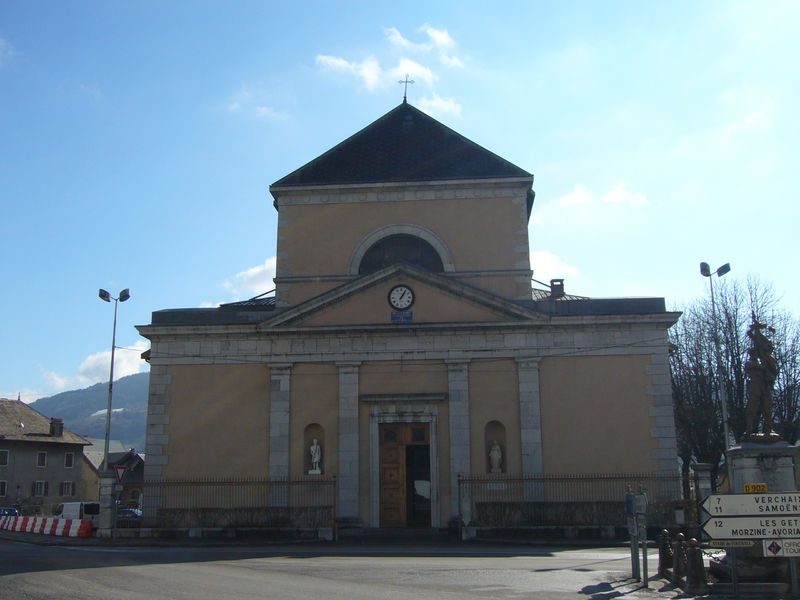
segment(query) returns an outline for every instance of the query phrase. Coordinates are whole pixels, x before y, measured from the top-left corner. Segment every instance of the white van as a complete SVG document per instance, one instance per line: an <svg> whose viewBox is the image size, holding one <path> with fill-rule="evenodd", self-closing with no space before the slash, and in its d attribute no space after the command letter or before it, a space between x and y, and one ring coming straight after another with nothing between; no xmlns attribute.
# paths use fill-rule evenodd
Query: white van
<svg viewBox="0 0 800 600"><path fill-rule="evenodd" d="M98 526L98 519L100 507L98 502L68 502L57 505L53 516L64 519L86 519L91 520L93 529Z"/></svg>

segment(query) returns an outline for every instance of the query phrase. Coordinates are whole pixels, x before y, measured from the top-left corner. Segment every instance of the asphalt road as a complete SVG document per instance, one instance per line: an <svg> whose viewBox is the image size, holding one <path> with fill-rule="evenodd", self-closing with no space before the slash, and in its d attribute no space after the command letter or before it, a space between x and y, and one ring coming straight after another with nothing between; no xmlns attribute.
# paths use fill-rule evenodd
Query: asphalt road
<svg viewBox="0 0 800 600"><path fill-rule="evenodd" d="M600 600L623 596L630 599L649 598L670 599L680 595L660 580L651 580L651 590L643 590L630 577L630 553L624 548L583 549L476 545L415 546L406 544L333 545L182 547L43 546L0 540L0 600L58 600L233 600L257 598L299 600L398 600L402 599L449 600L460 598L535 598L539 600L593 599ZM651 571L655 568L656 555L650 554Z"/></svg>

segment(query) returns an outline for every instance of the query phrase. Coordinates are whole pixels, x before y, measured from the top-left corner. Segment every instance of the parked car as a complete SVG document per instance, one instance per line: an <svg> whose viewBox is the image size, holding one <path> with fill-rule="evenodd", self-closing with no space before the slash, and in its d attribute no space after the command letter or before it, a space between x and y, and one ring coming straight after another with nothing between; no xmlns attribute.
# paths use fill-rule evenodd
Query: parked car
<svg viewBox="0 0 800 600"><path fill-rule="evenodd" d="M19 511L13 507L0 507L0 517L5 516L11 516L15 517L20 515Z"/></svg>
<svg viewBox="0 0 800 600"><path fill-rule="evenodd" d="M142 515L141 509L135 508L120 508L117 513L117 519L141 519Z"/></svg>

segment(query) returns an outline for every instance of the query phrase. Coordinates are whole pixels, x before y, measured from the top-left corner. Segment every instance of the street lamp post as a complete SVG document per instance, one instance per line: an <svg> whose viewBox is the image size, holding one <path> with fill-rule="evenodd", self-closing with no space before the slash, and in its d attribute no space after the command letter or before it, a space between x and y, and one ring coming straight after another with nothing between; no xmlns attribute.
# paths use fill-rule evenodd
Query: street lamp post
<svg viewBox="0 0 800 600"><path fill-rule="evenodd" d="M717 378L718 383L717 387L718 401L721 406L724 430L724 443L728 480L731 487L733 486L731 465L728 459L728 450L730 442L727 403L726 392L722 381L721 354L719 339L719 329L717 325L717 320L715 298L713 284L713 275L716 274L720 278L726 274L731 270L730 264L726 263L712 272L708 263L701 261L700 266L701 275L708 278L710 287L713 328L713 338L716 357L716 363L718 375Z"/></svg>
<svg viewBox="0 0 800 600"><path fill-rule="evenodd" d="M114 316L112 334L112 339L110 369L107 404L105 423L104 458L103 462L105 470L109 471L109 461L108 461L110 437L110 423L112 407L115 346L115 342L118 302L124 302L130 298L130 290L127 287L120 292L118 297L111 296L107 290L100 289L98 294L101 299L107 302L114 301Z"/></svg>

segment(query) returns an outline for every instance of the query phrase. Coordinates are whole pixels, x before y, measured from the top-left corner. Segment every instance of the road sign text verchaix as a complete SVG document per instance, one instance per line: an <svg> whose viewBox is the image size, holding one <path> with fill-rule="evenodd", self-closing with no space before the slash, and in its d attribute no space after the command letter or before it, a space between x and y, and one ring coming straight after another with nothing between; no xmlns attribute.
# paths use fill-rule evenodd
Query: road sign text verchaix
<svg viewBox="0 0 800 600"><path fill-rule="evenodd" d="M714 495L708 497L702 504L702 508L712 516L756 515L777 514L800 514L800 493L786 493L780 494L774 493L772 494L748 494Z"/></svg>
<svg viewBox="0 0 800 600"><path fill-rule="evenodd" d="M778 512L792 514L800 513L800 494L775 494L773 495L754 496L754 502L759 513L776 513Z"/></svg>

